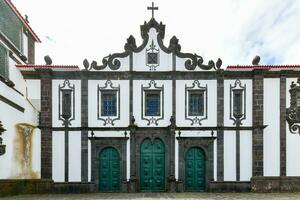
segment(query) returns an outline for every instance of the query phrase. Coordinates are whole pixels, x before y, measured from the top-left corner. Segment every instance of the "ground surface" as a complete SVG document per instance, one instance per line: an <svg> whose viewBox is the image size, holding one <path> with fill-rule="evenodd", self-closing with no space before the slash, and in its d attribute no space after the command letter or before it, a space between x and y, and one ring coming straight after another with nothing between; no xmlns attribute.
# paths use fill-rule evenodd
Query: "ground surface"
<svg viewBox="0 0 300 200"><path fill-rule="evenodd" d="M62 194L40 195L22 195L10 197L4 197L0 198L2 200L17 200L21 199L28 200L57 200L61 199L66 200L83 200L90 199L94 200L101 199L121 199L119 200L134 199L182 199L186 200L191 199L191 200L198 199L222 200L245 199L268 199L272 200L281 199L285 200L289 199L300 199L300 193L138 193L134 194L122 193L113 193L115 194L107 193L98 193L96 194Z"/></svg>

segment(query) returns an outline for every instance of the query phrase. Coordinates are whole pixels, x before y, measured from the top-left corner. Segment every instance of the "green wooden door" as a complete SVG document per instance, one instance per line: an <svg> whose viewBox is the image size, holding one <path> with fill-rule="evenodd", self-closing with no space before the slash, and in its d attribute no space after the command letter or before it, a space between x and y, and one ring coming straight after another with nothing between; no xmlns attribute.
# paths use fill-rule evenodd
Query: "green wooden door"
<svg viewBox="0 0 300 200"><path fill-rule="evenodd" d="M141 146L140 171L141 192L142 191L164 191L165 189L165 151L163 142L159 139L155 139L153 144L152 144L150 139L145 139Z"/></svg>
<svg viewBox="0 0 300 200"><path fill-rule="evenodd" d="M119 191L120 189L120 159L119 154L115 148L113 148L109 147L102 150L99 156L100 160L99 167L99 190L105 192L110 192Z"/></svg>
<svg viewBox="0 0 300 200"><path fill-rule="evenodd" d="M187 153L186 152L185 163L185 190L188 191L203 191L205 188L205 157L204 153L202 149L193 147L194 148L189 149Z"/></svg>

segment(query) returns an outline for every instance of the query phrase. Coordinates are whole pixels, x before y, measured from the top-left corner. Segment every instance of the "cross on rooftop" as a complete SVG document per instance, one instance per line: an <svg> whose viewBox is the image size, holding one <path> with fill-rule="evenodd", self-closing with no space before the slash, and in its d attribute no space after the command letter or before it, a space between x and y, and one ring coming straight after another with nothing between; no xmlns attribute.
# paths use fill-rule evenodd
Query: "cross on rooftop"
<svg viewBox="0 0 300 200"><path fill-rule="evenodd" d="M158 7L154 7L154 2L152 2L152 6L151 7L147 7L147 10L152 10L152 18L154 18L154 10L158 10Z"/></svg>

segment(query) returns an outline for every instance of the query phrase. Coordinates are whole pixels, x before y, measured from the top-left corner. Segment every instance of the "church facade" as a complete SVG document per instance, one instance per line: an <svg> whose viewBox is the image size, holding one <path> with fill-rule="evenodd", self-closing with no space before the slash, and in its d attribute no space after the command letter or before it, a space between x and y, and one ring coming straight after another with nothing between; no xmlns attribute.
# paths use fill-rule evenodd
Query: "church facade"
<svg viewBox="0 0 300 200"><path fill-rule="evenodd" d="M29 85L28 95L38 95L40 103L39 118L34 134L38 134L37 138L30 140L33 146L40 145L40 149L34 149L39 156L37 177L24 177L32 179L47 180L54 191L72 191L129 192L238 191L278 191L295 190L299 189L300 164L298 153L300 142L299 130L300 118L300 66L268 66L264 65L232 66L223 69L221 59L205 61L200 55L183 52L177 38L173 36L167 46L164 41L165 25L153 17L141 26L142 44L138 45L132 35L128 38L123 51L111 54L103 58L101 62L84 60L82 70L75 66L21 64L15 65ZM0 160L1 167L13 162L7 158ZM0 179L10 179L9 174L3 174ZM3 131L2 138L7 133Z"/></svg>

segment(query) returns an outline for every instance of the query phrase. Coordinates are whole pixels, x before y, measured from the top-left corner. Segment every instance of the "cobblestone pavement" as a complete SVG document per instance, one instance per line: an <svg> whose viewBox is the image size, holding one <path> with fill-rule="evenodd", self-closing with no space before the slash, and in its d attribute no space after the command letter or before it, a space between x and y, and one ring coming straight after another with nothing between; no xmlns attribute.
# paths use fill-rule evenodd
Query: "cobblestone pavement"
<svg viewBox="0 0 300 200"><path fill-rule="evenodd" d="M122 193L97 193L95 194L59 194L37 195L22 195L10 197L4 197L0 198L2 200L57 200L61 199L66 200L84 200L89 199L93 200L102 199L113 199L117 200L118 199L122 200L131 199L143 199L147 200L156 199L176 199L193 200L197 199L218 200L232 200L236 199L240 200L249 199L263 199L263 200L267 199L274 200L281 199L285 200L296 199L300 199L300 193L138 193L134 194Z"/></svg>

